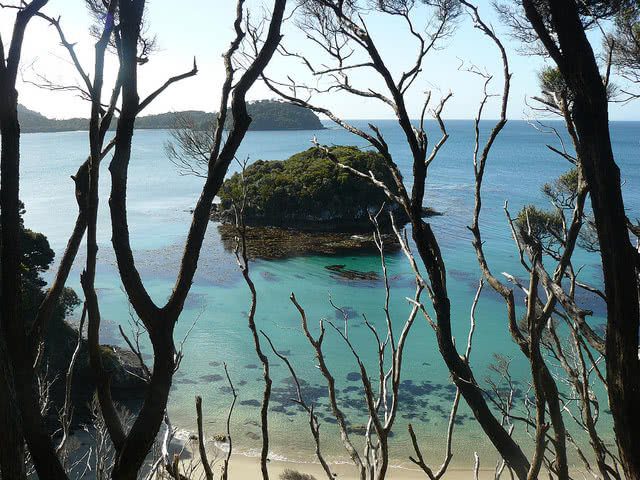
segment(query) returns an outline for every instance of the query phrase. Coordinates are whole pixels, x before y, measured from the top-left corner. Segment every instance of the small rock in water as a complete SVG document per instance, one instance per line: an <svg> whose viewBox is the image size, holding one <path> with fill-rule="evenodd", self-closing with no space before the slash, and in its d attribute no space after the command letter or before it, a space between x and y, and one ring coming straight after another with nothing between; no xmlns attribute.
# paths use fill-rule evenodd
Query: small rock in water
<svg viewBox="0 0 640 480"><path fill-rule="evenodd" d="M358 312L353 308L348 306L342 306L338 308L340 309L335 310L335 318L338 320L343 320L345 315L348 319L352 319L357 317L358 316Z"/></svg>
<svg viewBox="0 0 640 480"><path fill-rule="evenodd" d="M218 442L225 443L227 442L227 435L225 434L220 433L218 434L213 435L213 440Z"/></svg>
<svg viewBox="0 0 640 480"><path fill-rule="evenodd" d="M195 381L190 379L179 379L174 382L177 384L196 384L199 383Z"/></svg>
<svg viewBox="0 0 640 480"><path fill-rule="evenodd" d="M351 280L357 280L374 281L379 279L379 274L374 271L368 271L366 272L355 270L345 268L345 265L329 265L324 268L331 271L337 276L344 279Z"/></svg>
<svg viewBox="0 0 640 480"><path fill-rule="evenodd" d="M334 265L329 265L325 267L327 270L334 271L338 271L338 272L342 270L347 266L343 264L336 264Z"/></svg>
<svg viewBox="0 0 640 480"><path fill-rule="evenodd" d="M276 282L277 280L277 276L274 274L270 272L266 271L261 271L260 273L262 277L266 280L270 282Z"/></svg>
<svg viewBox="0 0 640 480"><path fill-rule="evenodd" d="M349 372L346 376L347 380L350 381L357 381L361 379L361 377L360 373L356 372Z"/></svg>

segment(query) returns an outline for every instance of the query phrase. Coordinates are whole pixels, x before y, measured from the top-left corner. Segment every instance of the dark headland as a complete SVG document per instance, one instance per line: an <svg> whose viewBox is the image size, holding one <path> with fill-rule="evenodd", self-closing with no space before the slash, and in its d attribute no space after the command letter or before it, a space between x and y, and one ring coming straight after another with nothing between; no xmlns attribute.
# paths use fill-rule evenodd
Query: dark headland
<svg viewBox="0 0 640 480"><path fill-rule="evenodd" d="M273 100L259 100L248 104L247 108L252 120L250 130L261 131L290 130L320 130L324 128L318 116L310 110L281 101ZM135 126L139 129L172 129L180 126L186 119L198 129L206 130L212 128L215 120L215 113L196 110L169 112L138 117ZM18 109L21 131L25 133L32 133L78 131L88 130L89 120L85 118L55 119L49 118L20 104ZM115 128L116 123L115 119L110 128ZM228 126L232 118L227 118Z"/></svg>

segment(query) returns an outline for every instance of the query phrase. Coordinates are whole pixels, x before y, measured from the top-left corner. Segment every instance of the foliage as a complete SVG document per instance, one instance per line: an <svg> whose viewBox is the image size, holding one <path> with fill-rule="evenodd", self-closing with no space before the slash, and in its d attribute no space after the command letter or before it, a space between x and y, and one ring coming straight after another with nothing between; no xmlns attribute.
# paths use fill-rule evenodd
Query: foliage
<svg viewBox="0 0 640 480"><path fill-rule="evenodd" d="M520 210L516 219L517 232L520 235L535 239L541 245L546 249L551 249L559 244L563 237L563 218L557 210L547 210L541 209L533 205L527 205Z"/></svg>
<svg viewBox="0 0 640 480"><path fill-rule="evenodd" d="M560 175L555 181L543 184L542 191L554 207L550 210L541 209L533 205L528 205L522 208L516 219L516 226L518 235L528 235L535 239L547 253L553 256L558 254L560 248L564 246L565 228L566 221L564 215L564 211L571 211L575 208L580 179L578 169L574 168ZM590 215L584 214L582 227L578 237L578 245L585 250L592 252L599 251L598 241L593 220Z"/></svg>
<svg viewBox="0 0 640 480"><path fill-rule="evenodd" d="M68 131L87 130L89 125L89 120L82 118L74 118L61 120L48 118L41 114L31 110L21 105L18 105L18 115L20 123L21 131L26 133L39 132L55 132Z"/></svg>
<svg viewBox="0 0 640 480"><path fill-rule="evenodd" d="M525 54L534 54L544 56L549 55L541 43L534 29L527 18L521 2L514 2L499 0L494 4L501 22L509 28L512 37L520 43L520 51ZM575 3L583 26L586 31L597 27L601 20L610 20L637 4L637 0L584 0ZM534 5L546 29L555 36L553 25L551 19L551 6L554 0L532 0Z"/></svg>
<svg viewBox="0 0 640 480"><path fill-rule="evenodd" d="M564 79L557 67L546 66L540 71L538 75L540 87L544 94L566 94L567 87Z"/></svg>
<svg viewBox="0 0 640 480"><path fill-rule="evenodd" d="M327 158L324 151L319 148L312 148L294 155L285 161L256 161L244 171L244 182L241 174L236 173L224 183L219 193L222 209L231 210L234 203L239 204L246 190L245 217L247 224L281 226L292 226L311 229L360 227L370 229L368 212L376 212L387 199L381 189L347 171ZM340 162L364 172L372 172L376 178L389 185L393 184L391 175L381 155L352 146L336 146L329 150Z"/></svg>
<svg viewBox="0 0 640 480"><path fill-rule="evenodd" d="M153 115L142 116L136 118L136 128L141 129L170 129L175 128L180 118L184 117L188 118L200 129L208 129L213 123L216 114L197 110L189 110L178 112L169 112Z"/></svg>
<svg viewBox="0 0 640 480"><path fill-rule="evenodd" d="M620 11L615 20L615 32L605 41L609 44L614 44L613 55L613 62L623 77L632 82L636 83L640 82L640 2L636 1Z"/></svg>
<svg viewBox="0 0 640 480"><path fill-rule="evenodd" d="M557 67L546 66L538 74L539 85L541 92L541 97L533 97L554 111L556 110L560 111L562 106L560 102L561 98L566 104L566 106L570 109L573 103L574 98L574 94L568 87L562 75ZM618 87L610 81L607 85L607 95L609 99L614 99L618 93Z"/></svg>
<svg viewBox="0 0 640 480"><path fill-rule="evenodd" d="M21 203L21 246L23 254L21 265L22 293L22 302L21 306L22 312L29 324L34 320L39 306L45 294L43 287L47 284L42 277L43 273L47 271L54 260L55 255L45 235L25 228L22 218L25 212L24 205ZM52 319L54 323L60 322L80 303L75 291L66 287L62 294Z"/></svg>
<svg viewBox="0 0 640 480"><path fill-rule="evenodd" d="M291 469L286 469L279 476L280 480L316 480L315 477L309 474L305 474Z"/></svg>
<svg viewBox="0 0 640 480"><path fill-rule="evenodd" d="M573 208L578 190L579 174L577 167L572 169L564 173L552 182L543 184L542 193L555 204L561 207L570 209Z"/></svg>

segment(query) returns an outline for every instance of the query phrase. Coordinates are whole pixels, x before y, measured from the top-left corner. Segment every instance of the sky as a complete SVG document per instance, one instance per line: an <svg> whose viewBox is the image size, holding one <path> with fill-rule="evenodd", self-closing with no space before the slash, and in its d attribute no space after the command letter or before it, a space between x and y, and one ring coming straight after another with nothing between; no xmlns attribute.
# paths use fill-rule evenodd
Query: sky
<svg viewBox="0 0 640 480"><path fill-rule="evenodd" d="M183 0L178 4L164 0L152 0L148 2L148 29L157 36L158 49L147 64L139 68L139 86L141 97L157 88L169 77L190 70L195 56L199 70L198 75L174 85L153 103L144 114L192 109L214 111L218 108L220 87L224 78L222 55L231 40L235 8L235 0ZM407 94L408 109L414 118L419 116L427 92L431 90L433 103L451 91L453 95L443 114L446 119L474 119L482 93L483 80L459 67L473 64L496 76L489 88L495 94L501 90L501 63L495 45L474 26L469 15L463 15L453 36L441 43L441 48L427 57L421 74ZM78 77L54 29L41 19L32 19L26 35L22 58L22 68L18 85L20 103L49 117L56 118L87 117L90 106L73 92L48 91L33 85L42 76L55 83L67 85L79 84ZM513 119L533 118L530 97L538 93L537 73L545 65L545 58L523 55L519 43L509 37L488 0L479 0L480 13L487 23L493 25L506 47L513 76L508 116ZM407 33L405 23L385 15L368 15L366 19L372 36L395 77L414 65L418 45ZM51 0L42 11L53 17L60 16L67 39L75 45L76 52L88 73L92 70L95 41L88 34L90 19L81 0ZM329 109L343 119L379 119L394 118L390 107L380 101L336 93L314 97L313 102ZM289 51L303 52L313 63L322 64L324 59L319 47L306 39L303 31L290 18L283 27L283 43ZM285 81L288 75L302 82L312 81L307 71L297 59L276 57L267 68L269 78ZM610 106L610 119L615 120L640 120L640 112L633 104L625 106L615 104ZM353 86L385 90L371 69L352 74ZM6 46L10 37L16 11L0 8L0 32ZM260 18L273 4L268 0L247 0L253 18ZM258 82L250 92L249 100L272 98L274 94ZM110 92L116 65L113 58L107 62L105 96ZM422 29L428 24L428 11L421 8L415 11L414 23ZM485 110L485 118L498 117L498 98L493 98Z"/></svg>

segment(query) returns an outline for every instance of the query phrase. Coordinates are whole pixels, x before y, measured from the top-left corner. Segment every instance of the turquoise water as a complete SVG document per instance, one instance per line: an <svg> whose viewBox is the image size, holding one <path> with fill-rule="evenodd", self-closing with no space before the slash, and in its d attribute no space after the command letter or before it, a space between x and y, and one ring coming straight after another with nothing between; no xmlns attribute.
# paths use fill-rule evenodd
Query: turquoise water
<svg viewBox="0 0 640 480"><path fill-rule="evenodd" d="M250 298L232 254L223 250L215 224L210 224L195 281L175 334L179 341L198 319L184 347L185 357L173 387L169 410L174 424L192 430L195 423L194 395L203 396L207 433L222 433L230 399L220 362L226 362L240 395L232 432L237 449L250 453L259 447L257 422L262 389L261 373L245 318ZM293 290L316 330L319 318L339 320L328 300L350 309L350 336L374 373L373 335L361 323L362 313L380 330L384 329L382 282L348 281L337 278L324 266L344 263L349 269L381 271L378 256L353 254L345 256L312 256L252 263L252 274L258 293L257 323L282 351L288 351L298 374L308 382L305 391L325 414L326 391L300 327L298 314L287 298ZM164 153L163 144L170 138L167 131L136 131L129 178L129 220L134 250L141 274L154 299L161 304L171 292L190 219L189 209L195 204L203 180L179 175ZM473 205L472 157L473 125L471 121L449 121L450 138L429 173L426 204L445 214L431 219L447 265L454 331L459 345L465 344L469 326L469 311L480 275L468 231ZM507 199L514 215L523 204L543 202L540 186L568 169L570 164L551 153L544 145L555 140L516 120L509 123L495 145L484 180L482 228L486 251L493 271L522 275L502 208ZM56 254L61 254L77 214L70 176L87 155L86 132L23 135L22 198L27 207L26 225L47 235ZM447 419L454 392L436 347L434 335L422 318L418 318L406 347L401 406L391 445L394 463L408 463L407 423L413 422L427 458L440 463ZM478 306L472 364L478 380L483 381L496 352L513 359L510 372L527 389L527 366L508 334L503 303L486 287ZM312 460L312 441L305 418L290 402L294 394L286 367L272 354L274 390L271 416L271 450L276 455L298 460ZM109 184L108 159L103 163L97 285L104 321L102 341L121 344L114 327L129 322L129 309L119 281L111 244L107 203ZM337 128L316 132L249 132L238 156L255 159L283 159L309 146L314 134L323 144L365 144L359 139ZM640 216L638 122L614 122L611 126L616 156L622 170L626 203L631 219ZM350 380L357 369L355 360L334 331L327 334L325 348L340 389L339 399L354 426L363 423L361 382ZM470 466L476 450L486 459L495 453L464 407L456 431L454 464ZM415 288L409 266L399 253L387 257L391 278L393 323L400 329L410 308L404 297L412 296ZM382 131L406 179L410 179L410 159L401 131L390 121L379 121ZM324 449L334 461L346 458L329 415L322 428ZM575 264L584 265L583 278L599 285L598 257L578 251ZM584 295L582 305L595 311L594 324L602 323L603 305ZM69 282L77 291L85 253L81 251Z"/></svg>

